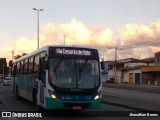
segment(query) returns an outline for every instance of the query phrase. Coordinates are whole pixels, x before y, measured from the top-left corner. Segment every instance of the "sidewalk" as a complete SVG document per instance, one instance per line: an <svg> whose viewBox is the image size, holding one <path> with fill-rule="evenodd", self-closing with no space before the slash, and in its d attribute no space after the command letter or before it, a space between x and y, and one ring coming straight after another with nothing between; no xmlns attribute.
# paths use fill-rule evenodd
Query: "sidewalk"
<svg viewBox="0 0 160 120"><path fill-rule="evenodd" d="M155 111L160 113L160 104L158 104L151 102L146 102L139 100L134 100L127 98L120 97L116 96L111 96L103 94L102 97L103 104L104 103L114 105L115 105L128 108L134 109L140 111ZM151 93L160 94L160 86L155 86L139 85L123 84L103 84L103 87L114 88L118 89L122 89L136 91L146 92Z"/></svg>
<svg viewBox="0 0 160 120"><path fill-rule="evenodd" d="M141 85L129 84L114 84L108 83L110 84L103 83L102 86L105 87L113 88L122 89L136 91L146 92L151 93L160 94L160 86L145 85Z"/></svg>

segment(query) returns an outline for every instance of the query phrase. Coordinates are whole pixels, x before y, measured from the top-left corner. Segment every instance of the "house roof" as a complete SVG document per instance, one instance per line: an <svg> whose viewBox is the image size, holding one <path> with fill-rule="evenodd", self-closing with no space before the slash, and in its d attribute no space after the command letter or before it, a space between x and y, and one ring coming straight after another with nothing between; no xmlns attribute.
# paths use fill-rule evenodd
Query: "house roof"
<svg viewBox="0 0 160 120"><path fill-rule="evenodd" d="M129 63L154 63L155 58L154 57L150 57L148 58L143 59L139 60L141 59L129 58L123 59L116 61L118 62L112 61L104 61L106 62L110 65L120 64Z"/></svg>
<svg viewBox="0 0 160 120"><path fill-rule="evenodd" d="M150 63L154 63L155 61L155 57L150 57L148 58L142 59L142 60Z"/></svg>
<svg viewBox="0 0 160 120"><path fill-rule="evenodd" d="M146 63L146 61L133 58L126 58L128 59L123 59L118 61L118 63L137 63L142 62Z"/></svg>
<svg viewBox="0 0 160 120"><path fill-rule="evenodd" d="M160 51L158 52L157 53L156 51L155 56L160 55Z"/></svg>
<svg viewBox="0 0 160 120"><path fill-rule="evenodd" d="M141 69L141 66L134 66L130 67L125 67L122 69L123 71L130 70L134 70Z"/></svg>

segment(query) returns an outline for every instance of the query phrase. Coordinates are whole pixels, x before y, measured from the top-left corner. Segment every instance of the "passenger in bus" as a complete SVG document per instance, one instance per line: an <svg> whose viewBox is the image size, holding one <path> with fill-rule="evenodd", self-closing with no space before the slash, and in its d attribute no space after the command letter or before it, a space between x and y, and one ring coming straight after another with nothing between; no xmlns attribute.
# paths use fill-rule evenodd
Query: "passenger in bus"
<svg viewBox="0 0 160 120"><path fill-rule="evenodd" d="M54 83L56 79L55 73L54 66L52 62L50 62L49 65L50 66L49 69L49 75L50 81L52 84L56 84Z"/></svg>
<svg viewBox="0 0 160 120"><path fill-rule="evenodd" d="M94 75L92 72L93 71L91 66L86 64L81 73L81 81L80 79L81 83L81 87L84 88L94 88L94 78L95 80Z"/></svg>

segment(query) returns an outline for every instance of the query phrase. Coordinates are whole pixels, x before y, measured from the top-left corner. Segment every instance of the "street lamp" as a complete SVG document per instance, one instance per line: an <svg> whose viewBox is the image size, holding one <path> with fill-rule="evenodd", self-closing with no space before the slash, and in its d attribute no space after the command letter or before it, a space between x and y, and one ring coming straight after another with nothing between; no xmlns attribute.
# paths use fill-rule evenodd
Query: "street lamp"
<svg viewBox="0 0 160 120"><path fill-rule="evenodd" d="M39 11L43 11L43 9L38 9L34 8L32 9L37 11L37 49L39 49Z"/></svg>

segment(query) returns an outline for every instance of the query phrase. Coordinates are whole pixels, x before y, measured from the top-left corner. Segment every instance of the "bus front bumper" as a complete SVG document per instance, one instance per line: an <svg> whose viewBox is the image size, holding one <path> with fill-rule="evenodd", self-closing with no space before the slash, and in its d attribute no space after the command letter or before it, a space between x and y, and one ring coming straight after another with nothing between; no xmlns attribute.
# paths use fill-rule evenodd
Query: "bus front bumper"
<svg viewBox="0 0 160 120"><path fill-rule="evenodd" d="M83 109L99 109L101 108L102 100L100 99L95 100L91 101L62 101L55 99L51 99L53 98L46 97L45 102L46 100L46 109L74 109L74 107L81 107Z"/></svg>

